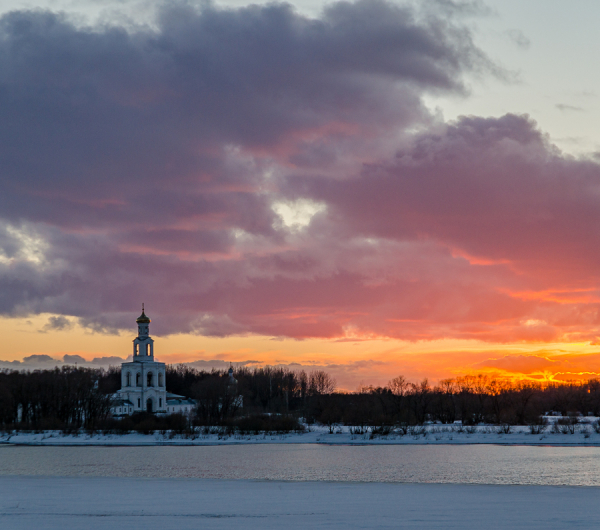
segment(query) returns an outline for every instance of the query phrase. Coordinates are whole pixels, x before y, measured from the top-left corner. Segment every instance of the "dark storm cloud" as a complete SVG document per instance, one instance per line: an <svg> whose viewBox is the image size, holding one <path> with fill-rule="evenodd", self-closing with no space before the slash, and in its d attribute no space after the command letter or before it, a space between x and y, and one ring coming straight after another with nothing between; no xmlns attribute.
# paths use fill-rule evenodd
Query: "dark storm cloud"
<svg viewBox="0 0 600 530"><path fill-rule="evenodd" d="M53 13L13 12L0 18L0 149L6 194L0 204L6 216L67 223L93 223L105 216L119 215L121 209L144 218L144 201L133 201L149 184L169 191L244 188L246 192L256 191L257 180L245 168L242 175L225 168L220 149L227 144L263 149L275 146L285 136L340 121L350 124L408 123L423 116L417 92L424 89L462 90L459 76L463 69L480 65L484 60L472 45L468 34L438 20L418 23L412 10L378 2L333 3L319 20L305 19L283 4L226 11L208 6L199 11L176 3L162 10L157 31L141 30L130 32L118 27L79 29Z"/></svg>
<svg viewBox="0 0 600 530"><path fill-rule="evenodd" d="M178 275L178 259L191 255L233 252L233 229L281 241L273 226L276 217L271 209L273 183L263 176L275 162L313 165L325 158L335 163L339 142L352 136L361 143L365 129L400 128L428 118L418 97L425 90L462 91L461 75L464 70L486 67L486 60L472 44L467 31L433 16L422 19L412 10L377 1L332 4L319 19L307 19L283 4L226 10L207 5L200 10L172 2L161 11L156 30L112 27L81 28L50 12L12 12L0 18L0 219L22 231L40 231L47 243L44 271L22 257L25 245L0 222L0 244L11 269L0 272L0 312L19 313L47 308L89 318L102 328L113 326L71 298L92 283L104 284L93 295L106 300L108 311L114 311L107 297L114 293L119 308L125 296L138 291L137 271L170 268ZM184 264L190 282L197 288L197 273ZM122 252L159 254L158 259L131 256Z"/></svg>
<svg viewBox="0 0 600 530"><path fill-rule="evenodd" d="M199 10L175 3L163 8L154 29L109 27L81 28L50 12L14 12L0 18L0 311L5 314L54 313L49 325L58 330L76 316L85 327L108 334L131 326L131 315L144 300L152 310L154 333L191 332L220 336L236 333L263 333L274 336L327 337L365 333L418 339L448 336L497 338L494 322L509 322L507 337L554 337L558 332L553 325L530 325L522 331L521 321L557 321L552 308L512 296L540 283L541 273L530 285L502 261L509 260L531 277L548 260L565 268L575 263L590 270L596 251L566 252L594 235L596 164L560 157L528 119L511 115L498 119L467 118L443 127L425 109L420 98L427 92L466 93L463 73L494 69L472 43L470 33L452 18L452 12L472 12L477 3L438 2L438 15L378 1L332 3L316 20L298 15L288 4L225 10L208 5ZM324 206L303 230L288 229L272 208L274 201L315 200ZM592 315L591 307L560 316L568 326ZM468 260L470 254L496 262L481 266ZM406 131L415 125L426 131L411 137ZM404 146L395 161L389 161L399 142Z"/></svg>

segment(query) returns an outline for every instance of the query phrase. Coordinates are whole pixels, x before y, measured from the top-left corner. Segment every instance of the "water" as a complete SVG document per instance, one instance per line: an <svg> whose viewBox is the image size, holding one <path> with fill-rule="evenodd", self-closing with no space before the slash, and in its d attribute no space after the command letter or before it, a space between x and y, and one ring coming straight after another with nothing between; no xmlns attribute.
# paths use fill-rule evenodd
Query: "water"
<svg viewBox="0 0 600 530"><path fill-rule="evenodd" d="M543 447L478 445L466 446L345 446L269 444L257 445L177 447L53 447L0 446L0 475L190 478L248 479L298 481L403 482L419 483L516 484L600 486L600 447Z"/></svg>

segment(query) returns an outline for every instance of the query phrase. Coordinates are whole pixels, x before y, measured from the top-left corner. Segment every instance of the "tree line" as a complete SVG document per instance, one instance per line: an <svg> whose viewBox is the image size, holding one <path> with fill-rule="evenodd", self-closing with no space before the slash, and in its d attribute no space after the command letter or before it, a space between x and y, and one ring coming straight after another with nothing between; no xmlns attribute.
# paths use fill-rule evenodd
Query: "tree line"
<svg viewBox="0 0 600 530"><path fill-rule="evenodd" d="M20 426L24 428L73 430L83 427L92 428L110 415L111 393L104 383L106 372L102 371L68 366L51 370L22 371L8 370L0 371L0 425L4 427L11 426Z"/></svg>
<svg viewBox="0 0 600 530"><path fill-rule="evenodd" d="M233 373L236 381L233 385L225 370L199 370L183 365L167 366L167 391L196 399L197 405L189 421L196 426L245 425L250 429L247 418L254 417L257 425L274 423L267 416L281 416L311 424L317 422L328 426L345 425L372 427L421 425L426 422L453 423L459 421L466 425L482 423L497 424L530 424L540 421L540 417L552 410L563 415L592 414L600 417L600 381L595 379L579 383L560 384L525 381L517 382L480 375L448 379L431 386L427 379L413 384L400 375L381 387L368 386L351 393L337 392L334 377L322 370L309 372L277 367L239 368ZM111 395L120 388L120 368L111 368L107 370L69 367L50 370L23 371L7 370L0 371L0 425L4 428L77 430L81 428L100 429L114 421L110 417ZM143 420L149 426L164 428L183 422L141 416L128 420L128 427Z"/></svg>
<svg viewBox="0 0 600 530"><path fill-rule="evenodd" d="M513 381L478 375L445 380L436 385L430 385L426 379L417 383L410 383L401 375L382 387L363 387L355 393L345 394L330 394L317 400L310 412L316 421L330 426L337 424L371 427L411 425L421 425L427 422L447 424L459 421L464 425L490 424L529 425L542 423L544 414L553 414L575 417L582 415L600 416L600 380L594 379L584 382L560 383L541 383L530 381Z"/></svg>

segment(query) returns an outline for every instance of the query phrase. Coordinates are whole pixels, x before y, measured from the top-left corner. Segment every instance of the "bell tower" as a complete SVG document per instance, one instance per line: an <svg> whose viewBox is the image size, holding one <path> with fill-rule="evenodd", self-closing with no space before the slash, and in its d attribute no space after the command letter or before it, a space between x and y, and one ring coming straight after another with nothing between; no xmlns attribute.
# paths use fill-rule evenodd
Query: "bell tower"
<svg viewBox="0 0 600 530"><path fill-rule="evenodd" d="M149 325L151 321L150 318L145 315L144 304L142 304L142 314L136 320L138 328L138 336L133 341L133 360L139 362L154 362L154 352L153 348L154 344L154 340L149 335Z"/></svg>
<svg viewBox="0 0 600 530"><path fill-rule="evenodd" d="M144 411L152 413L167 413L166 374L166 364L154 360L154 341L149 334L150 319L146 314L142 303L142 313L136 320L139 335L133 341L133 362L126 362L121 364L121 374L122 388L118 392L119 396L127 403L128 413Z"/></svg>

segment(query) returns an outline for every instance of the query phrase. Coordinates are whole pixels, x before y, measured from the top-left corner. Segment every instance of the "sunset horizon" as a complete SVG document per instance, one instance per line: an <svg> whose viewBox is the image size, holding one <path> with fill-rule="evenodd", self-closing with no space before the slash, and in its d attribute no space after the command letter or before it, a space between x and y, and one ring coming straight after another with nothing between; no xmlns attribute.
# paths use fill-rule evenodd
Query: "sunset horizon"
<svg viewBox="0 0 600 530"><path fill-rule="evenodd" d="M443 380L480 375L492 379L545 384L562 384L583 383L600 376L600 354L594 344L531 343L527 344L493 344L470 340L400 341L393 339L287 339L264 336L236 336L225 338L194 336L183 334L161 336L153 335L157 343L156 357L170 365L184 364L199 370L226 369L231 365L238 368L280 367L304 371L325 370L336 379L338 391L356 391L363 387L385 386L392 378L402 375L410 382L417 383L425 379L434 386ZM47 330L30 319L12 320L9 329L18 333L16 340L7 342L7 346L24 348L13 357L9 353L0 364L0 368L17 369L48 369L58 366L75 366L97 368L117 367L131 357L129 344L135 330L124 330L116 334L101 334L73 325L64 330ZM98 344L97 350L67 349L78 344ZM194 343L200 347L196 350L183 349ZM37 320L39 324L52 316L43 315ZM155 323L154 314L148 310Z"/></svg>

